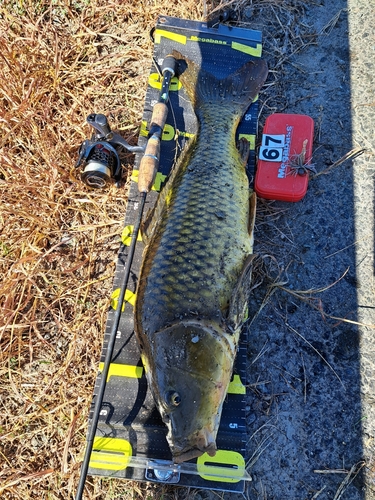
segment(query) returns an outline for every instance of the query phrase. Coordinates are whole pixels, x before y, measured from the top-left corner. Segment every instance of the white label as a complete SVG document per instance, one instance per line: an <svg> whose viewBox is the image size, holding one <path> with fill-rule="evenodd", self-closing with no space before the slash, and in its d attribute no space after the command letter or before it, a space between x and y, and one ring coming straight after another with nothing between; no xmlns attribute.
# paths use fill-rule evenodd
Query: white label
<svg viewBox="0 0 375 500"><path fill-rule="evenodd" d="M275 135L263 134L262 139L262 146L270 147L275 148L282 148L285 144L285 134L279 135Z"/></svg>
<svg viewBox="0 0 375 500"><path fill-rule="evenodd" d="M269 146L261 146L259 150L259 159L262 160L270 162L280 162L282 161L283 149L281 146L280 148Z"/></svg>

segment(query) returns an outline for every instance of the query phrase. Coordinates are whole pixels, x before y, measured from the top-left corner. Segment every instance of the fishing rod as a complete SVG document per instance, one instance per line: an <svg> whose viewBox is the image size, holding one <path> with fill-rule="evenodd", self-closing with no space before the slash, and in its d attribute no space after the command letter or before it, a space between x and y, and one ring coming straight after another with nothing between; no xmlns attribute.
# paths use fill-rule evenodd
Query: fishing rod
<svg viewBox="0 0 375 500"><path fill-rule="evenodd" d="M87 120L96 132L91 141L85 141L80 148L79 157L76 166L84 165L82 180L91 187L104 187L113 178L118 184L121 178L120 161L117 153L116 146L122 146L133 152L145 151L139 167L138 186L140 201L137 218L133 230L116 309L112 327L110 333L99 387L95 402L91 423L87 438L85 453L81 468L80 477L75 500L81 500L83 493L88 471L91 454L104 396L109 369L111 362L127 286L146 199L148 193L152 188L159 165L161 140L168 113L169 90L171 81L175 73L176 61L174 57L170 55L164 58L162 69L163 78L158 102L154 105L146 147L131 146L120 136L111 131L106 116L99 114L90 114Z"/></svg>

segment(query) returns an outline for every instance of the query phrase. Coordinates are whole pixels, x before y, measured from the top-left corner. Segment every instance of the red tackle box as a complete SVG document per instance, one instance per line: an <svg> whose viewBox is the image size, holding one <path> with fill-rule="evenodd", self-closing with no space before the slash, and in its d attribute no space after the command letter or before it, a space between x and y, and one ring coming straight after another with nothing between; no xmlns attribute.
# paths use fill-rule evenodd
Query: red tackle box
<svg viewBox="0 0 375 500"><path fill-rule="evenodd" d="M262 144L259 150L257 169L255 179L255 191L261 198L294 202L301 200L306 193L308 184L308 170L295 168L299 162L306 165L311 161L314 129L314 123L312 118L306 115L276 113L266 119L262 137ZM301 152L305 157L302 162Z"/></svg>

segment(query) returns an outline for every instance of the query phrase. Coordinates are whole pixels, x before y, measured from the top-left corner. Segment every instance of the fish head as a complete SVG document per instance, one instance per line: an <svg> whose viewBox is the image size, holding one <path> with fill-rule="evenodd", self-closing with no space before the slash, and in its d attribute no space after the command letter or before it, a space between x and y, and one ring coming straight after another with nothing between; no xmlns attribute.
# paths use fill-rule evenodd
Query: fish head
<svg viewBox="0 0 375 500"><path fill-rule="evenodd" d="M201 323L181 322L155 334L152 339L152 362L146 371L152 392L162 418L168 429L167 439L175 462L181 462L198 457L205 453L214 456L216 452L216 437L220 421L222 405L226 395L231 376L235 350L229 341L215 329Z"/></svg>

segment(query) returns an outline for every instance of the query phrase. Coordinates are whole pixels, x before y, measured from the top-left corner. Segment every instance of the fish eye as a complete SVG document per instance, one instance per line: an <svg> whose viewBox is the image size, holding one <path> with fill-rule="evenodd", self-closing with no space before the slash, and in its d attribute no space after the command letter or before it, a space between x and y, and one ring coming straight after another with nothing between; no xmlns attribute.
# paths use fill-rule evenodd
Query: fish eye
<svg viewBox="0 0 375 500"><path fill-rule="evenodd" d="M178 392L174 391L168 391L165 396L166 401L169 407L170 406L174 406L176 407L180 405L181 401L181 397Z"/></svg>

